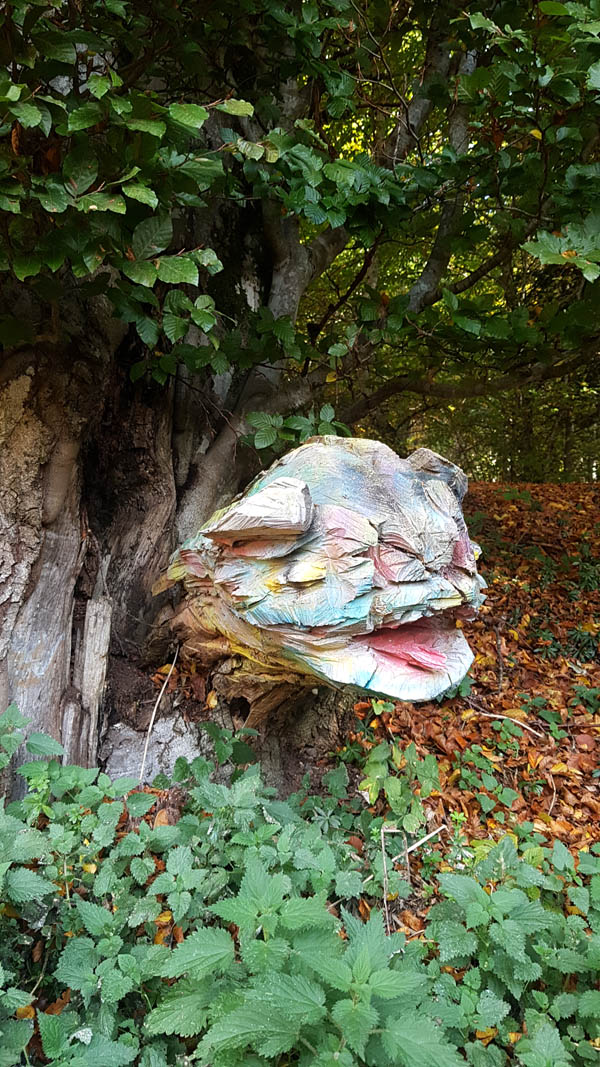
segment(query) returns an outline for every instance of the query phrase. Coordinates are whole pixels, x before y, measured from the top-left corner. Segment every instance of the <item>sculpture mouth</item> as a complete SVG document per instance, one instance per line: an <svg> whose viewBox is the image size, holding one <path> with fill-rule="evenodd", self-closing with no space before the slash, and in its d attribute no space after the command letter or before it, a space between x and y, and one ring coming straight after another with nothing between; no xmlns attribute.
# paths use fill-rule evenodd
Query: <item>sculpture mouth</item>
<svg viewBox="0 0 600 1067"><path fill-rule="evenodd" d="M439 628L425 619L418 622L393 628L386 627L376 631L362 639L375 654L376 658L384 663L389 660L395 668L402 664L421 670L434 671L443 670L447 664L447 654L434 646L435 635L439 633Z"/></svg>

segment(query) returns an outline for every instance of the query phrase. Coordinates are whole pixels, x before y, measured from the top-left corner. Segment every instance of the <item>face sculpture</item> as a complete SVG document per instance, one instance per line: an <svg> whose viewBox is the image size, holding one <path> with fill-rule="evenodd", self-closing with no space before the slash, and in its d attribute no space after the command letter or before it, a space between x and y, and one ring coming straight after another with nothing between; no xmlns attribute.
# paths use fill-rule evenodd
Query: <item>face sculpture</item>
<svg viewBox="0 0 600 1067"><path fill-rule="evenodd" d="M315 437L279 460L230 505L215 514L195 538L189 539L173 557L167 577L184 581L187 593L184 614L188 653L207 663L226 651L244 655L266 671L288 679L296 675L334 685L351 684L378 694L409 701L428 701L464 678L473 658L457 620L473 617L482 600L483 581L477 574L475 557L460 507L468 483L462 471L427 449L419 449L405 461L388 447L373 440Z"/></svg>

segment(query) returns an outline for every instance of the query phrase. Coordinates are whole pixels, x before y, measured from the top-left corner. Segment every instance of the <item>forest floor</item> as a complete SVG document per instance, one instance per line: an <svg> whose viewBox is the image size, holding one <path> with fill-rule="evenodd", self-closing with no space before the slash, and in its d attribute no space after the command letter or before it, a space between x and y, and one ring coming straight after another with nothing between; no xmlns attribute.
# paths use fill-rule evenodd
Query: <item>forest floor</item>
<svg viewBox="0 0 600 1067"><path fill-rule="evenodd" d="M478 567L488 583L486 602L477 620L464 626L476 660L455 698L417 705L402 703L356 704L357 728L348 738L349 751L368 751L386 739L404 748L413 741L419 757L435 756L441 786L424 799L428 826L445 828L433 846L442 861L458 821L465 839L474 847L509 833L530 834L532 840L558 839L572 850L587 848L600 838L600 559L597 554L600 529L600 488L589 484L512 486L474 483L464 506L471 535L483 548ZM418 907L402 912L406 925L418 930L422 924ZM411 859L413 882L421 882L419 851Z"/></svg>

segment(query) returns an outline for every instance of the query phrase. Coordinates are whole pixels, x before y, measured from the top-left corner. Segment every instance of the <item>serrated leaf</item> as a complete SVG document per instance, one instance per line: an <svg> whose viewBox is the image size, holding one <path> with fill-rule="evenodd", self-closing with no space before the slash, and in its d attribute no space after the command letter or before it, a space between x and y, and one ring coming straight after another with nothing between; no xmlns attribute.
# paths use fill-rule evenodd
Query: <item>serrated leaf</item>
<svg viewBox="0 0 600 1067"><path fill-rule="evenodd" d="M225 971L234 960L234 944L229 932L216 928L204 928L196 931L188 936L173 952L164 965L162 973L164 977L178 977L189 971L198 980L216 970Z"/></svg>
<svg viewBox="0 0 600 1067"><path fill-rule="evenodd" d="M59 1060L69 1047L68 1039L74 1027L73 1018L65 1017L61 1015L48 1015L38 1009L37 1018L42 1047L45 1056L50 1060Z"/></svg>
<svg viewBox="0 0 600 1067"><path fill-rule="evenodd" d="M254 108L252 104L246 101L237 99L230 99L215 105L218 110L226 113L239 116L246 116L251 117L254 113Z"/></svg>
<svg viewBox="0 0 600 1067"><path fill-rule="evenodd" d="M99 956L93 941L85 936L69 940L61 953L55 972L55 977L66 986L79 990L95 988L97 981L93 973L95 967L99 960Z"/></svg>
<svg viewBox="0 0 600 1067"><path fill-rule="evenodd" d="M66 157L63 164L63 173L67 180L68 186L75 195L80 195L86 192L97 178L98 172L98 163L94 154L89 146L80 145L73 149Z"/></svg>
<svg viewBox="0 0 600 1067"><path fill-rule="evenodd" d="M130 977L123 974L114 968L101 978L100 996L103 1002L109 1004L116 1004L134 988L134 982Z"/></svg>
<svg viewBox="0 0 600 1067"><path fill-rule="evenodd" d="M89 102L70 113L68 120L68 126L69 132L74 132L92 127L97 124L104 118L105 112L103 105L95 102Z"/></svg>
<svg viewBox="0 0 600 1067"><path fill-rule="evenodd" d="M144 1027L148 1034L176 1034L183 1037L195 1036L205 1028L208 1009L215 995L212 983L201 985L194 979L175 983L156 1007L146 1016Z"/></svg>
<svg viewBox="0 0 600 1067"><path fill-rule="evenodd" d="M510 1008L508 1003L488 989L481 993L478 1003L477 1012L476 1025L478 1029L482 1030L499 1025L505 1017L509 1014Z"/></svg>
<svg viewBox="0 0 600 1067"><path fill-rule="evenodd" d="M323 900L315 897L307 898L294 898L284 901L280 909L280 923L287 930L299 930L314 927L330 927L335 923L335 919L327 909Z"/></svg>
<svg viewBox="0 0 600 1067"><path fill-rule="evenodd" d="M25 868L17 867L8 871L5 878L5 894L12 903L18 904L27 903L34 900L41 900L48 894L57 892L56 886L38 873Z"/></svg>
<svg viewBox="0 0 600 1067"><path fill-rule="evenodd" d="M134 230L132 240L132 248L136 259L141 260L152 258L166 249L172 238L172 222L169 216L153 216L139 223Z"/></svg>
<svg viewBox="0 0 600 1067"><path fill-rule="evenodd" d="M169 108L169 115L175 121L183 125L197 129L201 127L208 117L209 113L206 108L195 104L172 104Z"/></svg>
<svg viewBox="0 0 600 1067"><path fill-rule="evenodd" d="M197 268L194 262L191 258L183 256L173 256L169 257L161 257L157 262L158 276L160 280L173 284L184 283L194 285L198 285L198 273Z"/></svg>
<svg viewBox="0 0 600 1067"><path fill-rule="evenodd" d="M579 999L577 1007L578 1014L584 1017L589 1017L600 1018L600 990L595 989L589 990L582 993Z"/></svg>
<svg viewBox="0 0 600 1067"><path fill-rule="evenodd" d="M277 430L272 426L260 428L254 436L254 444L257 449L263 449L269 447L274 444L277 439Z"/></svg>
<svg viewBox="0 0 600 1067"><path fill-rule="evenodd" d="M405 966L402 970L381 969L370 974L368 984L373 995L386 999L407 996L423 990L426 985L426 979L424 974Z"/></svg>
<svg viewBox="0 0 600 1067"><path fill-rule="evenodd" d="M122 186L122 191L125 196L147 205L154 209L158 206L158 197L154 191L146 186L136 183L131 183Z"/></svg>
<svg viewBox="0 0 600 1067"><path fill-rule="evenodd" d="M41 732L37 732L30 735L26 743L26 747L29 752L36 755L45 756L55 756L64 754L64 749L62 745L47 734Z"/></svg>
<svg viewBox="0 0 600 1067"><path fill-rule="evenodd" d="M24 128L32 128L37 126L41 123L42 117L42 111L36 106L27 102L17 103L12 105L10 110L14 116Z"/></svg>
<svg viewBox="0 0 600 1067"><path fill-rule="evenodd" d="M157 280L157 269L153 262L146 260L137 260L131 261L123 259L121 268L122 272L136 284L145 286L151 288Z"/></svg>
<svg viewBox="0 0 600 1067"><path fill-rule="evenodd" d="M361 1001L354 1001L350 999L343 999L336 1002L332 1010L332 1016L342 1032L349 1047L358 1054L362 1056L371 1031L377 1024L379 1020L379 1014L373 1006Z"/></svg>
<svg viewBox="0 0 600 1067"><path fill-rule="evenodd" d="M144 816L155 804L157 799L154 794L142 792L136 792L129 794L126 798L126 802L128 813L135 818Z"/></svg>
<svg viewBox="0 0 600 1067"><path fill-rule="evenodd" d="M108 935L114 927L114 916L105 908L76 896L75 904L80 918L87 932L96 937L103 937Z"/></svg>
<svg viewBox="0 0 600 1067"><path fill-rule="evenodd" d="M464 1060L455 1049L445 1041L441 1030L426 1016L405 1016L387 1025L382 1035L382 1042L390 1058L403 1067L464 1067Z"/></svg>

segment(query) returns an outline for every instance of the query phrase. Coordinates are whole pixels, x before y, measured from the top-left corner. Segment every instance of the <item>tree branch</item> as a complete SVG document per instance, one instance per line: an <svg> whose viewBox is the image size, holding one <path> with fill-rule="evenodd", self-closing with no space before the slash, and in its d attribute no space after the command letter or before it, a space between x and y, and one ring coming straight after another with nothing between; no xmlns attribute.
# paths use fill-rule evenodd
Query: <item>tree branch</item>
<svg viewBox="0 0 600 1067"><path fill-rule="evenodd" d="M538 362L533 364L520 374L510 373L492 379L473 377L464 379L458 383L437 381L431 376L416 377L412 374L399 375L387 382L373 393L356 402L342 413L341 418L348 424L356 423L388 400L395 396L406 393L452 400L480 396L489 396L560 378L579 368L592 356L596 356L600 338L595 338L585 350L569 360L559 358L552 364Z"/></svg>
<svg viewBox="0 0 600 1067"><path fill-rule="evenodd" d="M435 301L441 280L450 260L452 249L451 239L460 232L464 200L464 192L460 192L452 199L447 201L443 209L431 252L421 274L410 289L408 306L410 311L419 313L424 308ZM467 153L469 142L468 119L468 109L465 104L455 103L449 118L448 129L448 141L458 156ZM470 75L475 70L477 61L476 53L470 52L465 55L461 61L459 74Z"/></svg>

